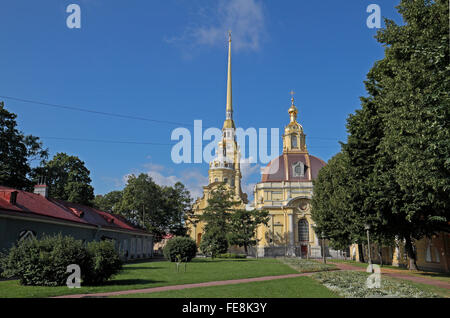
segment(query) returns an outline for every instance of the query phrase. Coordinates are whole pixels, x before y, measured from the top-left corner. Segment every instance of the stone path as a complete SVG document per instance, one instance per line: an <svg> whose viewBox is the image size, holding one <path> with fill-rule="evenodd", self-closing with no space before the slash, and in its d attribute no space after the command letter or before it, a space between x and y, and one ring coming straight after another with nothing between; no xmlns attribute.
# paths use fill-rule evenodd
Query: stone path
<svg viewBox="0 0 450 318"><path fill-rule="evenodd" d="M178 285L157 287L151 288L131 290L127 290L111 292L98 293L86 294L77 294L58 296L53 298L77 298L100 297L104 297L126 295L131 294L160 292L164 291L177 290L192 288L203 287L216 286L237 284L253 282L274 280L279 279L292 278L304 276L309 276L314 273L300 273L298 274L292 274L273 276L267 276L254 278L240 279L220 281L216 281L199 283Z"/></svg>
<svg viewBox="0 0 450 318"><path fill-rule="evenodd" d="M412 281L413 282L426 284L442 288L450 289L450 284L443 281L438 280L434 279L430 279L423 277L416 276L408 274L402 274L400 271L392 269L381 268L381 273L386 276L396 278ZM365 271L366 269L358 266L354 266L349 264L339 263L331 263L336 265L340 270L348 270L361 271Z"/></svg>

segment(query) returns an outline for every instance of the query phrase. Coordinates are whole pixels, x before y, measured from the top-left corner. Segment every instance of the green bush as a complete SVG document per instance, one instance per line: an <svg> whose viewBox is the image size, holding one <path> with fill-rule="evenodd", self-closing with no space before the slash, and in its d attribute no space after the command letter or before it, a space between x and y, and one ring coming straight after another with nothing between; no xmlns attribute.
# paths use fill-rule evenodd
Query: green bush
<svg viewBox="0 0 450 318"><path fill-rule="evenodd" d="M203 237L200 246L200 250L207 256L211 256L209 257L214 258L221 254L226 253L228 249L228 242L224 236L213 235L209 235L207 232Z"/></svg>
<svg viewBox="0 0 450 318"><path fill-rule="evenodd" d="M167 242L164 248L163 252L165 257L172 262L178 261L176 260L180 256L182 261L187 262L191 261L195 256L197 252L197 247L195 241L188 237L174 237Z"/></svg>
<svg viewBox="0 0 450 318"><path fill-rule="evenodd" d="M90 243L87 248L81 240L76 240L72 237L59 235L53 236L45 236L39 240L35 238L21 241L12 247L1 262L3 269L2 277L11 278L18 278L21 285L48 286L64 286L70 273L67 272L67 266L71 264L75 264L79 266L81 271L81 278L84 283L102 283L118 271L119 266L117 262L118 255L114 250L114 245L110 242L96 242Z"/></svg>
<svg viewBox="0 0 450 318"><path fill-rule="evenodd" d="M89 267L90 259L88 254L82 242L69 237L58 236L45 236L40 240L35 238L21 241L10 249L3 262L4 270L3 276L8 278L17 277L22 285L59 286L65 285L69 273L67 273L67 266L71 264L75 264L79 265L82 273Z"/></svg>
<svg viewBox="0 0 450 318"><path fill-rule="evenodd" d="M90 259L90 269L85 274L83 278L83 283L90 285L97 285L102 284L114 275L120 272L122 266L122 262L119 255L116 251L114 246L114 242L105 240L98 242L94 241L87 244L87 249Z"/></svg>
<svg viewBox="0 0 450 318"><path fill-rule="evenodd" d="M218 257L221 258L240 259L242 259L247 257L247 255L245 254L228 253L223 253L225 254L219 254Z"/></svg>

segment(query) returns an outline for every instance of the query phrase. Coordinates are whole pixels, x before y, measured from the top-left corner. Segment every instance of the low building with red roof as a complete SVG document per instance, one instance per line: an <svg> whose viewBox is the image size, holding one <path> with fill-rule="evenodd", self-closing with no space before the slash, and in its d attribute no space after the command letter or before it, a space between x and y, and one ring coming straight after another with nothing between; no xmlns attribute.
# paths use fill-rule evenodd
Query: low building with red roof
<svg viewBox="0 0 450 318"><path fill-rule="evenodd" d="M19 241L31 237L40 237L45 234L51 235L56 234L69 235L86 242L107 239L114 241L119 252L124 259L153 257L153 238L150 233L138 228L120 216L116 215L83 205L50 198L48 196L48 189L46 185L37 185L34 193L18 190L0 185L0 250L6 250Z"/></svg>

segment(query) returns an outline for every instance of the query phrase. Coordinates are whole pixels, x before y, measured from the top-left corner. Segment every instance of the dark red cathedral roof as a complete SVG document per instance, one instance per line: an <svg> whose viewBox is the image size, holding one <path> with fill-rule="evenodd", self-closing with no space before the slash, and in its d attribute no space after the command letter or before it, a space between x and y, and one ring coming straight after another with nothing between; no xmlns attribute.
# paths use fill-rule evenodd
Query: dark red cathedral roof
<svg viewBox="0 0 450 318"><path fill-rule="evenodd" d="M317 178L319 170L327 164L324 161L307 153L284 153L273 160L264 168L261 182L280 182L284 181L297 182L309 182ZM298 162L302 162L305 168L303 177L298 177L294 176L293 166Z"/></svg>

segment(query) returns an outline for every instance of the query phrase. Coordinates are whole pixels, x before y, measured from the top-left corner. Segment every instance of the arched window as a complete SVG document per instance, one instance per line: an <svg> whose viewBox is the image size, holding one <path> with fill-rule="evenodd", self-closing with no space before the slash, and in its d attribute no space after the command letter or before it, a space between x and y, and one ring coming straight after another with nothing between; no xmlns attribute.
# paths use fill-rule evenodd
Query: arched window
<svg viewBox="0 0 450 318"><path fill-rule="evenodd" d="M297 138L297 134L292 134L291 137L291 148L294 149L298 148Z"/></svg>
<svg viewBox="0 0 450 318"><path fill-rule="evenodd" d="M305 219L303 219L298 222L298 236L299 242L308 242L309 240L309 224L307 220Z"/></svg>

